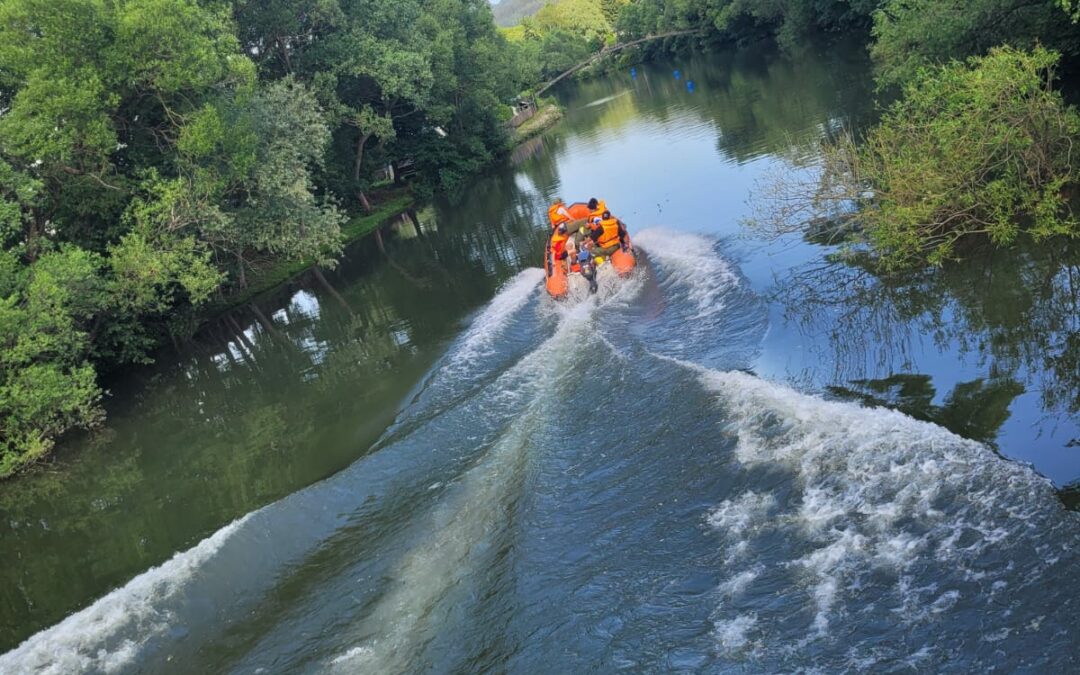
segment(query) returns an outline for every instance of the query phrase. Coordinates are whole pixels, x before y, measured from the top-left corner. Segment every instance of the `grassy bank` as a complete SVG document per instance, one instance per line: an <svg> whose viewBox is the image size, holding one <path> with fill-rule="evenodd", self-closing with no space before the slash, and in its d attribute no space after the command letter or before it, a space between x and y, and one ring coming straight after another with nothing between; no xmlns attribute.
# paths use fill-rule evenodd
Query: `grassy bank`
<svg viewBox="0 0 1080 675"><path fill-rule="evenodd" d="M282 260L266 266L258 267L248 273L247 284L244 288L235 288L226 292L218 299L208 304L201 313L203 320L207 320L238 306L247 303L260 294L273 289L315 264L314 259L301 259L297 260ZM371 213L354 215L341 228L343 243L347 245L369 234L386 221L404 212L415 204L415 199L408 187L386 193Z"/></svg>
<svg viewBox="0 0 1080 675"><path fill-rule="evenodd" d="M514 130L514 144L517 145L537 136L557 124L565 116L562 108L556 104L547 104L531 118Z"/></svg>

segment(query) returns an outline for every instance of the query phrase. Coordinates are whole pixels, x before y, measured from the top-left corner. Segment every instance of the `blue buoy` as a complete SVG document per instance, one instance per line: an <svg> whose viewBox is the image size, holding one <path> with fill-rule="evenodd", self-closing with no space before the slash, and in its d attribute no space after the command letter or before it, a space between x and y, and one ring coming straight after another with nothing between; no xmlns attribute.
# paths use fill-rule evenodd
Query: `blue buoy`
<svg viewBox="0 0 1080 675"><path fill-rule="evenodd" d="M695 90L695 85L693 80L687 80L686 85L688 92L693 93Z"/></svg>
<svg viewBox="0 0 1080 675"><path fill-rule="evenodd" d="M631 78L636 80L637 74L636 67L631 67L630 72Z"/></svg>
<svg viewBox="0 0 1080 675"><path fill-rule="evenodd" d="M676 69L673 73L674 79L678 80L681 79L681 74L680 70Z"/></svg>

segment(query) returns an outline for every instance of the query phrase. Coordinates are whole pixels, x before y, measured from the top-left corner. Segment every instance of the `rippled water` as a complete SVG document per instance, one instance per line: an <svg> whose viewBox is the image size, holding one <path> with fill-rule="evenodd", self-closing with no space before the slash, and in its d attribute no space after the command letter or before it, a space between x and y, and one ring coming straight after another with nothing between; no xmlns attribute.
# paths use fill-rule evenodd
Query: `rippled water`
<svg viewBox="0 0 1080 675"><path fill-rule="evenodd" d="M218 408L262 411L246 429L267 429L261 442L238 446L250 463L297 468L282 475L221 471L190 486L206 497L177 504L180 540L215 518L226 521L93 596L0 657L0 672L695 672L1068 672L1080 668L1080 608L1074 592L1080 545L1080 517L1064 508L1050 481L995 447L892 409L847 400L775 365L825 341L805 341L780 317L771 274L819 260L821 251L801 241L759 245L736 237L749 185L777 163L802 158L827 126L866 109L850 107L858 66L809 55L800 62L717 60L661 65L567 93L572 109L566 127L520 152L517 167L475 186L468 207L443 205L396 226L385 252L353 253L362 268L285 292L283 315L259 306L243 340L235 330L204 357L189 357L148 385L147 401L180 390L206 402L150 417L136 404L137 434L117 411L115 453L139 438L171 448L164 432L191 424L189 461L203 462L199 443L225 453L233 437L214 445ZM631 279L602 278L600 294L559 304L546 297L534 260L543 206L556 190L573 199L598 193L628 220L644 262ZM82 560L120 570L102 548L123 546L128 533L176 540L105 505L81 527L116 521L118 537L100 533ZM25 510L8 519L13 551L60 550ZM94 490L135 508L143 480ZM365 408L393 408L393 421L373 435ZM6 598L8 621L32 614ZM25 575L21 579L29 597L48 597ZM179 389L194 372L208 385ZM963 361L943 377L968 378ZM364 392L382 381L386 395ZM147 558L118 556L132 567Z"/></svg>

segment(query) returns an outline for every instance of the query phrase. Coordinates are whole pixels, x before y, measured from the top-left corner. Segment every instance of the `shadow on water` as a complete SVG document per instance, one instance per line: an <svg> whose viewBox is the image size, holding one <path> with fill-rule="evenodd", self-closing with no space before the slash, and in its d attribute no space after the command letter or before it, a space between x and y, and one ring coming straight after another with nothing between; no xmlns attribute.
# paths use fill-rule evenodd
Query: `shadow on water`
<svg viewBox="0 0 1080 675"><path fill-rule="evenodd" d="M978 380L958 384L946 397L942 405L934 405L937 394L930 375L918 374L897 374L886 378L850 381L850 386L832 386L827 389L837 397L858 401L869 407L887 407L899 410L917 419L933 422L963 437L993 445L1001 427L1009 416L1009 407L1015 397L1024 391L1023 386L1015 380L1008 378L990 381Z"/></svg>

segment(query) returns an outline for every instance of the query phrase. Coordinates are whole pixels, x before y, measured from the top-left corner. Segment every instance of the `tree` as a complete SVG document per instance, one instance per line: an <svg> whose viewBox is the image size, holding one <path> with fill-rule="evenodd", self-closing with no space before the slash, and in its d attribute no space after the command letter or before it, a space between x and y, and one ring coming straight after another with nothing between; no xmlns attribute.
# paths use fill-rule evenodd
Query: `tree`
<svg viewBox="0 0 1080 675"><path fill-rule="evenodd" d="M1030 53L1003 47L961 63L922 69L904 89L903 97L888 108L879 125L871 129L860 142L846 135L825 147L820 185L801 197L784 188L767 199L780 208L763 219L765 229L777 231L815 221L830 223L833 233L860 231L887 269L927 263L940 265L959 256L959 245L983 238L1001 246L1008 245L1025 229L1038 240L1061 234L1075 236L1080 230L1066 195L1080 180L1073 154L1073 140L1080 131L1080 115L1050 88L1058 55L1040 47Z"/></svg>
<svg viewBox="0 0 1080 675"><path fill-rule="evenodd" d="M456 186L508 145L502 114L525 80L526 64L496 29L485 0L235 0L231 3L197 0L7 0L0 5L0 302L6 323L0 341L0 414L6 425L0 436L0 474L41 454L67 429L92 426L100 417L95 371L142 360L166 335L173 317L189 315L222 287L244 287L251 267L285 259L332 265L342 245L339 195L355 196L367 208L374 167L396 159L415 160L421 175L420 192Z"/></svg>
<svg viewBox="0 0 1080 675"><path fill-rule="evenodd" d="M315 97L307 88L288 77L252 92L242 88L211 101L191 117L177 141L179 177L163 180L154 175L143 185L146 196L137 200L130 215L141 227L162 237L188 233L207 243L223 260L236 259L241 286L247 252L260 253L292 259L313 259L329 265L340 248L340 227L343 217L331 201L315 197L311 167L320 166L331 134Z"/></svg>
<svg viewBox="0 0 1080 675"><path fill-rule="evenodd" d="M327 263L340 248L340 215L330 200L317 196L311 170L322 162L330 130L313 94L290 80L260 88L252 62L242 55L227 7L184 0L128 0L120 4L94 0L11 0L0 5L0 82L8 108L0 118L0 296L4 324L0 338L0 476L46 452L59 435L72 428L93 426L101 417L95 369L143 359L162 337L164 321L176 307L199 305L218 288L230 261L254 250L268 256L311 258Z"/></svg>
<svg viewBox="0 0 1080 675"><path fill-rule="evenodd" d="M872 54L878 67L878 77L884 84L901 84L915 76L920 67L987 53L991 48L1004 44L1026 49L1040 45L1068 54L1075 54L1080 32L1075 24L1067 20L1065 9L1071 6L1070 1L990 0L887 0L874 15Z"/></svg>

